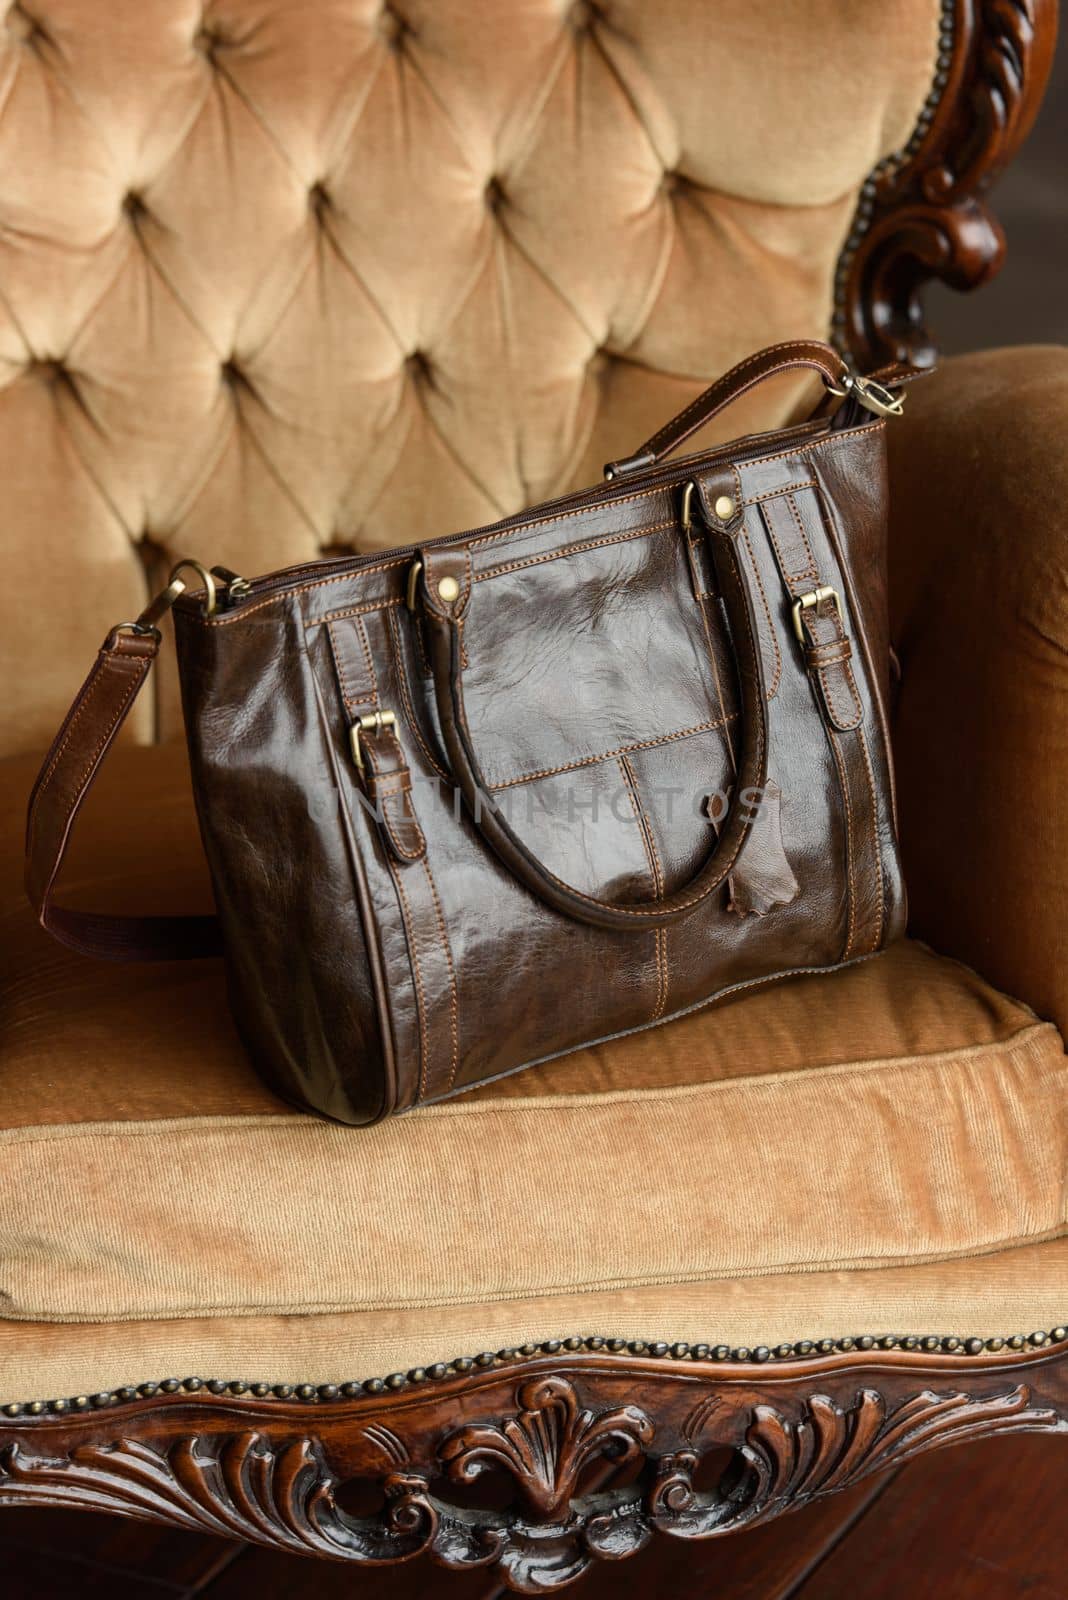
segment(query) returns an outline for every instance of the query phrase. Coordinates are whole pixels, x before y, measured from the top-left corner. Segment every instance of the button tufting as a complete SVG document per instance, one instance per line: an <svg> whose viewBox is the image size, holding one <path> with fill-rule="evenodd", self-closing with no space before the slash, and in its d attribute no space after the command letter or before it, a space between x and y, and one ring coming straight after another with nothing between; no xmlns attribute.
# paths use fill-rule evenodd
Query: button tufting
<svg viewBox="0 0 1068 1600"><path fill-rule="evenodd" d="M221 363L220 376L222 384L235 393L240 390L252 392L252 385L247 375L238 362L234 355Z"/></svg>
<svg viewBox="0 0 1068 1600"><path fill-rule="evenodd" d="M30 356L25 369L26 374L51 385L73 382L72 378L61 359L57 358Z"/></svg>
<svg viewBox="0 0 1068 1600"><path fill-rule="evenodd" d="M404 49L407 38L414 33L413 25L391 4L387 3L383 7L377 19L377 31L384 44L391 50L398 51Z"/></svg>
<svg viewBox="0 0 1068 1600"><path fill-rule="evenodd" d="M18 0L8 10L5 17L5 25L13 38L30 47L36 47L49 43L49 37L43 24Z"/></svg>
<svg viewBox="0 0 1068 1600"><path fill-rule="evenodd" d="M500 211L507 202L507 196L501 178L492 175L485 185L484 194L484 200L487 210L494 214Z"/></svg>
<svg viewBox="0 0 1068 1600"><path fill-rule="evenodd" d="M683 174L674 169L666 169L662 174L660 182L660 192L669 198L675 198L686 186L688 181Z"/></svg>
<svg viewBox="0 0 1068 1600"><path fill-rule="evenodd" d="M320 219L333 208L332 198L323 181L321 180L314 183L308 191L308 198L309 208L314 215Z"/></svg>
<svg viewBox="0 0 1068 1600"><path fill-rule="evenodd" d="M601 0L575 0L567 14L566 23L576 35L588 33L597 25L606 21L606 7Z"/></svg>
<svg viewBox="0 0 1068 1600"><path fill-rule="evenodd" d="M426 353L417 349L409 354L405 361L404 365L407 376L414 383L431 384L433 380L432 365Z"/></svg>
<svg viewBox="0 0 1068 1600"><path fill-rule="evenodd" d="M209 60L219 51L232 43L217 23L203 22L194 36L193 43L194 49Z"/></svg>
<svg viewBox="0 0 1068 1600"><path fill-rule="evenodd" d="M124 197L122 203L122 210L131 225L136 227L148 217L148 208L141 194L137 191L131 190Z"/></svg>

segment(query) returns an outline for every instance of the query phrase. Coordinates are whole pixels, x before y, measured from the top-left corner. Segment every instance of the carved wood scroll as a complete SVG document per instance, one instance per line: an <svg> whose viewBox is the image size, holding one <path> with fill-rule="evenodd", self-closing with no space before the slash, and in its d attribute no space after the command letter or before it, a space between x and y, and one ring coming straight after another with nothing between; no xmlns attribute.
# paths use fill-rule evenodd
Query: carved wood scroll
<svg viewBox="0 0 1068 1600"><path fill-rule="evenodd" d="M879 164L863 187L853 225L838 264L833 337L861 372L895 360L931 365L937 351L926 326L921 294L927 283L936 278L961 291L981 285L999 270L1005 255L1005 235L986 202L985 193L1030 131L1049 76L1056 34L1057 0L943 0L939 50L933 87L907 148Z"/></svg>
<svg viewBox="0 0 1068 1600"><path fill-rule="evenodd" d="M554 1370L544 1358L422 1385L406 1394L304 1406L228 1395L174 1394L75 1417L27 1418L0 1431L0 1503L76 1506L115 1512L324 1558L366 1564L404 1561L424 1552L450 1568L496 1565L510 1588L530 1594L565 1586L599 1557L616 1559L638 1552L656 1533L676 1538L713 1538L772 1518L931 1448L1015 1429L1068 1434L1068 1343L1012 1357L955 1358L906 1354L786 1362L763 1375L747 1367L583 1355ZM378 1505L351 1509L353 1488L373 1491ZM717 1463L708 1487L701 1460L713 1452ZM479 1497L486 1479L495 1479L494 1493Z"/></svg>

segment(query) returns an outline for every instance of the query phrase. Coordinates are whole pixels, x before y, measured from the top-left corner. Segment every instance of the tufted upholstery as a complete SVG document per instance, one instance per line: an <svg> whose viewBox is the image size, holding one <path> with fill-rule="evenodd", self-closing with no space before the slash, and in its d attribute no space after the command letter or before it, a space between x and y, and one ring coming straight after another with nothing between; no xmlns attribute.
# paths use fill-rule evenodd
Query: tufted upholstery
<svg viewBox="0 0 1068 1600"><path fill-rule="evenodd" d="M931 80L938 33L938 0L810 0L790 7L771 0L500 0L219 0L15 0L0 47L0 514L8 580L0 600L0 670L24 689L0 700L0 752L40 746L52 732L105 626L136 611L175 556L190 552L253 573L343 547L378 548L489 520L597 475L728 364L771 339L827 332L835 260L867 171L907 140ZM782 419L797 393L782 389L730 429ZM63 615L63 631L41 625L42 598Z"/></svg>

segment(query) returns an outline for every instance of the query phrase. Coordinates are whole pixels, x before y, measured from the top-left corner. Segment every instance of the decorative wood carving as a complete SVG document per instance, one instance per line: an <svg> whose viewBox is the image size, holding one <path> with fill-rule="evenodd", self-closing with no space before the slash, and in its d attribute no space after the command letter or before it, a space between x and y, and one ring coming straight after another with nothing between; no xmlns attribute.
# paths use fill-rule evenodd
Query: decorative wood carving
<svg viewBox="0 0 1068 1600"><path fill-rule="evenodd" d="M853 227L839 263L836 291L835 337L862 371L898 359L930 365L936 349L925 324L921 295L928 281L938 278L957 289L974 289L996 273L1005 257L1005 236L983 197L1032 127L1048 78L1056 33L1057 0L944 0L940 52L932 91L908 148L879 165L863 188Z"/></svg>
<svg viewBox="0 0 1068 1600"><path fill-rule="evenodd" d="M0 1503L79 1506L143 1518L358 1565L403 1561L425 1552L452 1569L496 1565L508 1587L528 1594L562 1588L599 1557L617 1559L638 1552L656 1533L678 1538L711 1538L762 1522L929 1449L1013 1429L1068 1433L1068 1337L1016 1354L944 1355L893 1349L811 1359L699 1361L588 1353L527 1358L510 1351L490 1367L412 1384L407 1391L309 1403L181 1390L65 1416L31 1415L0 1423ZM354 1480L378 1492L379 1508L361 1516L347 1509ZM701 1483L701 1460L713 1451L728 1459L711 1488ZM512 1498L478 1494L488 1473L512 1488Z"/></svg>

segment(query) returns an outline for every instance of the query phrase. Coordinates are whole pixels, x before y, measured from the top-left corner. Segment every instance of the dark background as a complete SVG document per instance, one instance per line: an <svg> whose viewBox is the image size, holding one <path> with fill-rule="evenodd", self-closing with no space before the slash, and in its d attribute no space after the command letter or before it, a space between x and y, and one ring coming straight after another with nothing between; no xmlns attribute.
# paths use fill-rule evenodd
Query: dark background
<svg viewBox="0 0 1068 1600"><path fill-rule="evenodd" d="M937 343L946 354L1010 344L1043 343L1068 344L1068 6L1062 14L1060 38L1045 99L1031 136L991 193L991 209L1004 227L1008 242L1007 262L996 279L972 294L960 294L934 284L928 291L929 323Z"/></svg>

